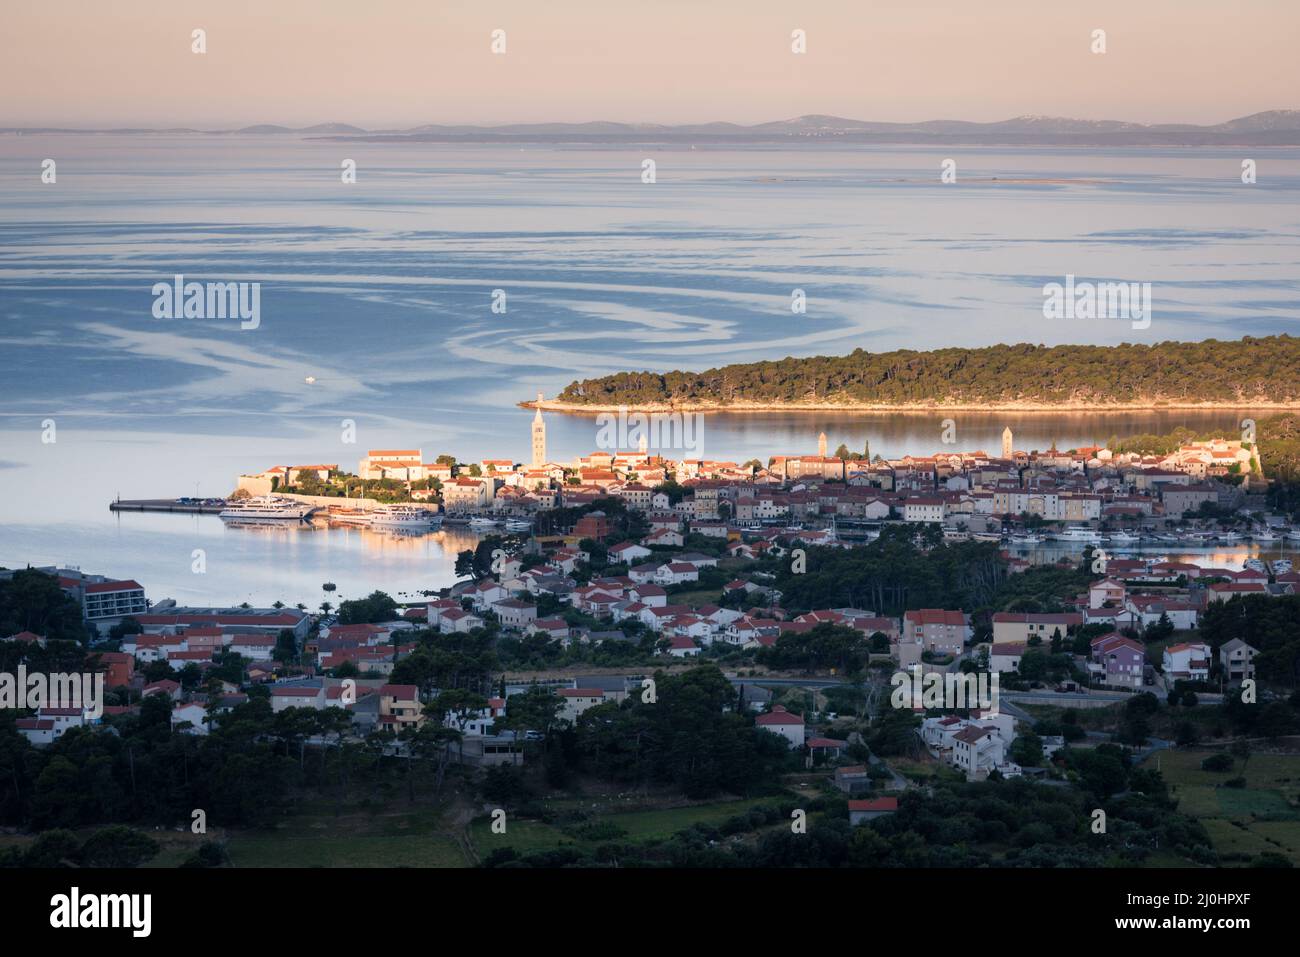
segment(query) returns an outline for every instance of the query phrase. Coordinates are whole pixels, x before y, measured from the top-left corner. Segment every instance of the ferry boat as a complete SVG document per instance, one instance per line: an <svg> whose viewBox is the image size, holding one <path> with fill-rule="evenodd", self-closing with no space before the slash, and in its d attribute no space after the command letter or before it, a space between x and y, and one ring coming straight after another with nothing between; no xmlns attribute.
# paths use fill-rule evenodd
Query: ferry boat
<svg viewBox="0 0 1300 957"><path fill-rule="evenodd" d="M229 501L219 515L221 519L241 522L260 521L300 521L305 519L315 511L315 505L286 498L267 495Z"/></svg>
<svg viewBox="0 0 1300 957"><path fill-rule="evenodd" d="M1056 538L1062 541L1092 543L1097 544L1103 542L1103 536L1093 529L1083 526L1070 526L1056 534Z"/></svg>
<svg viewBox="0 0 1300 957"><path fill-rule="evenodd" d="M432 527L436 516L425 508L408 504L393 504L389 505L380 505L371 512L371 526L377 528L426 529Z"/></svg>

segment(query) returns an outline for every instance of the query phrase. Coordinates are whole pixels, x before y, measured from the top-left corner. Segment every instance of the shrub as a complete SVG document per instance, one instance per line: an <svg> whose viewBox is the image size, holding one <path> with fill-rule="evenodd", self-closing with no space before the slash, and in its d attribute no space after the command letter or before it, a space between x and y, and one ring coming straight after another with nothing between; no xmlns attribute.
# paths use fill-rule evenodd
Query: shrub
<svg viewBox="0 0 1300 957"><path fill-rule="evenodd" d="M1235 763L1232 756L1226 753L1216 753L1204 759L1201 764L1201 770L1215 772L1226 772L1231 771Z"/></svg>

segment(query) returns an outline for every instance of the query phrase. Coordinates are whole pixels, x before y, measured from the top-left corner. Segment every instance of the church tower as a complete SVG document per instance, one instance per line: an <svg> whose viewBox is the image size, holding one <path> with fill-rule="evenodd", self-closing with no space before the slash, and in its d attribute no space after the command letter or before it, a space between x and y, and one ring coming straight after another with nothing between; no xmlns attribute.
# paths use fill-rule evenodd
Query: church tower
<svg viewBox="0 0 1300 957"><path fill-rule="evenodd" d="M538 405L531 429L532 437L532 467L537 468L544 466L547 460L546 451L546 431L540 404L544 400L540 391L537 396Z"/></svg>
<svg viewBox="0 0 1300 957"><path fill-rule="evenodd" d="M1013 458L1013 434L1008 425L1002 434L1002 457L1005 459Z"/></svg>
<svg viewBox="0 0 1300 957"><path fill-rule="evenodd" d="M818 443L818 455L823 458L827 456L827 437L824 431L820 433Z"/></svg>

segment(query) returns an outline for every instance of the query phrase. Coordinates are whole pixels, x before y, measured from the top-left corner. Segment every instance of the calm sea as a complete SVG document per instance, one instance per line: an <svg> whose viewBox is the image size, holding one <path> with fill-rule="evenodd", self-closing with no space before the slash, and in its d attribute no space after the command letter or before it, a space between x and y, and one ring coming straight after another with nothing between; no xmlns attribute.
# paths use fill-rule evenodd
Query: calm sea
<svg viewBox="0 0 1300 957"><path fill-rule="evenodd" d="M526 458L530 414L514 404L581 378L626 369L700 368L781 356L1019 341L1107 343L1294 333L1300 292L1300 150L1255 150L1260 182L1242 186L1238 152L1205 150L635 149L360 145L268 136L0 136L0 565L59 563L141 580L152 599L320 603L325 580L350 597L376 586L407 593L448 584L464 531L398 541L355 531L248 532L210 518L109 514L111 498L225 494L239 473L290 461L354 465L366 448L414 446L433 456ZM943 450L937 415L707 414L699 453L734 460L816 450L816 435L885 455ZM1008 424L1019 448L1065 447L1181 425L1235 429L1239 413L1164 413L1133 416L955 415L959 448L996 449ZM1042 317L1042 285L1065 277L1153 283L1153 325L1138 331L1122 320L1050 322ZM180 273L190 280L260 282L260 327L242 331L234 320L154 319L151 287ZM547 414L550 457L564 459L595 450L597 427L592 417ZM958 184L940 185L938 165L957 159ZM657 159L658 183L640 183L643 157ZM42 159L56 159L57 183L40 182ZM794 288L806 292L807 314L789 312ZM342 160L356 160L357 183L340 182ZM191 573L193 549L206 552L207 574ZM506 312L492 312L494 290L506 291Z"/></svg>

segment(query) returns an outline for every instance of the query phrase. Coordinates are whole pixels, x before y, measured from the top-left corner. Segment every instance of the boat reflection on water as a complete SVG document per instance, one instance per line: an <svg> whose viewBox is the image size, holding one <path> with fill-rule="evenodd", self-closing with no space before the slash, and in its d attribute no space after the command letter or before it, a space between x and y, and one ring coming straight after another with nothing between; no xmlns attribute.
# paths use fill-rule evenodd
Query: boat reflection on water
<svg viewBox="0 0 1300 957"><path fill-rule="evenodd" d="M395 548L421 553L431 546L454 555L465 550L472 550L487 531L463 526L426 525L422 526L362 524L351 521L349 515L319 514L308 520L283 522L245 521L234 519L222 519L224 527L241 535L252 532L280 538L300 533L312 532L327 545L331 540L348 547L362 546L367 551L391 551Z"/></svg>
<svg viewBox="0 0 1300 957"><path fill-rule="evenodd" d="M225 528L242 531L252 531L279 535L286 534L293 534L319 530L325 527L306 520L272 521L253 519L236 519L223 517L221 520Z"/></svg>

